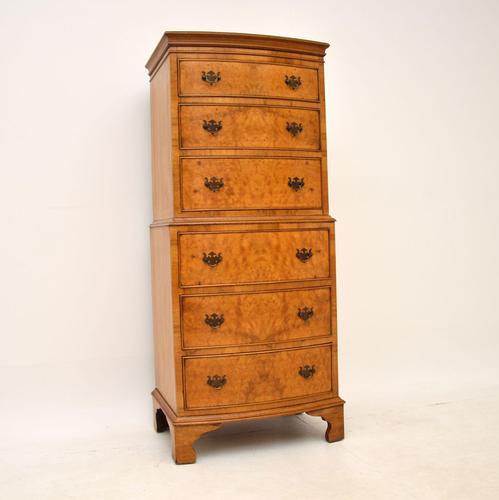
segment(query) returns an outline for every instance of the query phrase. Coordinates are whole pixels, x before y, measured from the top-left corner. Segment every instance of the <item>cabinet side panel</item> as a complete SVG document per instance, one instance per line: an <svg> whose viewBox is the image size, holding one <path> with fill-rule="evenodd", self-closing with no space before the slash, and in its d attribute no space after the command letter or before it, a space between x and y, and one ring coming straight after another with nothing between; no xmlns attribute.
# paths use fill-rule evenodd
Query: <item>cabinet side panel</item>
<svg viewBox="0 0 499 500"><path fill-rule="evenodd" d="M320 115L321 119L321 123L320 127L321 133L322 167L322 181L323 213L328 214L329 212L328 178L327 155L327 143L326 120L325 90L324 73L324 65L322 62L318 73L319 79L319 88L321 107L321 111Z"/></svg>
<svg viewBox="0 0 499 500"><path fill-rule="evenodd" d="M155 379L157 387L172 409L176 410L174 347L172 310L171 266L170 257L170 240L168 228L151 228L152 282L153 308L153 316L155 363Z"/></svg>
<svg viewBox="0 0 499 500"><path fill-rule="evenodd" d="M338 383L338 350L337 313L337 289L336 285L337 281L336 270L336 256L335 233L335 224L333 223L330 233L331 237L330 245L331 259L331 265L333 281L334 285L332 289L332 294L331 325L333 333L333 341L335 346L332 352L332 362L333 392L337 397L339 392Z"/></svg>
<svg viewBox="0 0 499 500"><path fill-rule="evenodd" d="M151 110L152 156L153 205L153 212L154 220L161 220L173 216L172 162L171 147L171 107L170 96L171 92L170 75L170 62L169 57L162 65L151 81L150 88Z"/></svg>

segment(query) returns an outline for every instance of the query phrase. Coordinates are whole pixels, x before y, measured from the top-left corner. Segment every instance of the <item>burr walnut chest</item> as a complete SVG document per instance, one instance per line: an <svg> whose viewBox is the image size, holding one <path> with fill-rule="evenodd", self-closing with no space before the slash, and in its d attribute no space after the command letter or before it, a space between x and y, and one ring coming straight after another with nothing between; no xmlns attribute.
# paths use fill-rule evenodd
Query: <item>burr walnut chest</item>
<svg viewBox="0 0 499 500"><path fill-rule="evenodd" d="M225 422L283 416L304 413L321 417L327 422L326 441L331 442L343 439L343 401L338 394L334 220L328 214L323 57L328 44L304 40L243 34L188 32L166 32L146 64L150 77L152 126L153 214L151 234L156 386L153 392L154 420L157 432L170 429L173 457L178 464L195 462L194 442L203 434L216 429Z"/></svg>

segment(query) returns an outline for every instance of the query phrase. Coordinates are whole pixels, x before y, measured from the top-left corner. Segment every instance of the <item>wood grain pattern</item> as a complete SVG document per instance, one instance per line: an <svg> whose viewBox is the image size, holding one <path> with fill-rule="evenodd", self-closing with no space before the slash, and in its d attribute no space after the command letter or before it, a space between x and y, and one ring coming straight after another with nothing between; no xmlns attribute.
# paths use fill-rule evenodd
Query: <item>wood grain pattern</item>
<svg viewBox="0 0 499 500"><path fill-rule="evenodd" d="M165 34L147 64L151 78L151 103L154 222L151 227L156 388L153 392L155 425L157 432L170 430L173 456L177 463L194 463L196 456L193 444L199 437L226 422L308 412L327 421L326 439L330 442L343 438L343 401L338 394L334 221L328 214L326 139L323 57L327 43L243 34L171 32ZM222 129L212 135L203 128L204 120L222 121ZM201 79L202 71L220 72L221 79L212 85ZM211 252L223 255L218 265L208 266L202 256ZM312 258L302 263L295 254L301 248L312 249ZM301 84L293 91L285 81L286 75L300 76ZM302 131L293 136L287 129L288 122L302 124ZM305 180L295 191L288 184L293 177ZM313 307L313 315L298 317L298 311Z"/></svg>
<svg viewBox="0 0 499 500"><path fill-rule="evenodd" d="M251 214L244 213L237 217L231 215L221 214L214 216L198 216L194 217L186 216L181 216L163 220L156 221L150 224L150 228L161 227L195 227L203 231L206 227L211 226L216 230L220 226L226 226L227 229L232 229L233 226L237 226L268 223L272 225L279 224L284 227L288 226L293 227L297 224L317 224L322 225L336 222L335 219L326 214L309 214L306 212L295 213L284 216L275 214L271 211L264 211L257 214L249 213Z"/></svg>
<svg viewBox="0 0 499 500"><path fill-rule="evenodd" d="M153 322L155 365L155 376L156 386L167 399L170 406L175 409L177 408L177 393L175 385L175 352L174 339L171 334L173 327L171 272L170 243L169 232L161 228L150 229L152 278Z"/></svg>
<svg viewBox="0 0 499 500"><path fill-rule="evenodd" d="M245 49L257 49L257 51L286 52L297 54L303 54L322 58L329 44L321 42L291 38L250 34L203 32L171 32L165 32L146 64L149 74L153 74L161 62L165 60L171 50L177 48L186 48L191 52L204 52L204 47L208 47L207 53L213 52L222 47L225 51Z"/></svg>
<svg viewBox="0 0 499 500"><path fill-rule="evenodd" d="M179 414L173 411L157 389L152 390L153 399L159 404L170 421L181 424L188 424L193 425L211 423L219 423L263 419L286 415L295 415L301 413L307 413L313 411L340 405L344 405L345 401L339 397L334 395L329 396L319 395L304 398L275 402L268 402L257 405L253 408L251 405L239 407L228 407L221 410L216 408L212 409L192 410Z"/></svg>
<svg viewBox="0 0 499 500"><path fill-rule="evenodd" d="M211 58L204 60L181 60L179 66L180 70L179 91L179 96L231 96L272 97L296 100L305 100L318 101L319 97L317 70L312 68L280 64L258 63L251 61L222 61ZM210 71L220 75L220 80L211 84L202 79L202 74ZM301 84L295 89L286 84L286 77L300 77Z"/></svg>
<svg viewBox="0 0 499 500"><path fill-rule="evenodd" d="M265 158L256 160L252 158L184 158L181 163L182 191L182 211L219 210L292 209L322 209L321 159L299 159ZM224 186L215 193L205 186L205 180L214 177L223 180ZM289 186L289 178L303 179L304 187L296 191Z"/></svg>
<svg viewBox="0 0 499 500"><path fill-rule="evenodd" d="M180 125L181 149L221 149L228 148L251 149L270 149L316 151L320 151L320 115L319 110L293 107L285 107L226 105L185 105L180 105ZM203 129L203 122L212 120L222 123L222 129L214 135ZM303 131L294 137L287 129L287 123L302 123Z"/></svg>
<svg viewBox="0 0 499 500"><path fill-rule="evenodd" d="M199 286L203 285L302 280L330 277L329 246L329 230L325 228L270 231L248 231L234 232L224 231L209 233L182 233L179 238L180 256L180 286ZM222 255L222 261L215 267L211 267L203 261L203 256L212 252ZM306 262L301 261L296 257L297 249L312 249L312 257Z"/></svg>
<svg viewBox="0 0 499 500"><path fill-rule="evenodd" d="M160 69L155 77L151 82L150 92L151 110L152 159L152 174L153 214L155 219L165 219L173 215L173 189L172 177L173 173L172 160L172 151L170 147L172 139L172 129L170 120L171 106L170 64L168 60Z"/></svg>
<svg viewBox="0 0 499 500"><path fill-rule="evenodd" d="M196 453L193 444L204 434L216 430L220 424L178 425L174 424L171 420L168 420L170 430L172 445L172 456L176 464L190 464L196 462Z"/></svg>
<svg viewBox="0 0 499 500"><path fill-rule="evenodd" d="M182 337L184 349L192 348L267 343L276 343L285 341L331 335L331 297L332 293L330 288L316 288L318 289L295 290L280 292L273 291L256 293L185 296L182 299ZM212 329L206 322L206 315L214 314L223 315L224 320L221 326ZM307 321L300 318L297 313L305 308L312 308L313 314Z"/></svg>
<svg viewBox="0 0 499 500"><path fill-rule="evenodd" d="M177 86L178 72L178 56L173 52L155 71L155 75L151 82L151 101L153 144L153 213L155 221L168 220L186 215L190 217L212 217L222 213L229 216L239 216L240 209L231 210L207 209L184 210L182 206L183 186L181 176L182 156L193 156L197 159L208 160L211 155L234 158L235 155L258 162L272 154L284 156L291 161L294 157L297 162L314 157L321 161L321 206L316 208L296 207L244 209L249 214L259 214L266 217L274 215L284 216L299 213L310 214L327 213L328 201L326 172L325 143L321 142L320 151L286 150L286 153L278 149L252 149L248 150L234 149L179 149L179 99L184 103L193 103L197 101L203 104L227 103L226 97L185 97L179 98L174 90ZM232 97L231 104L239 103L245 105L252 103L267 106L270 102L289 108L290 101L279 99L248 98ZM244 55L250 62L262 62L282 65L286 59L269 56ZM322 89L322 65L315 62L313 70L319 75L319 88ZM300 107L311 108L317 111L319 102L300 101ZM241 59L238 55L210 53L210 57L214 60L220 57L226 58L235 57ZM184 54L180 57L199 58L207 57L200 52ZM293 67L300 67L300 59L289 59ZM325 128L324 116L321 116L321 129ZM160 157L163 161L156 161L155 157ZM325 136L322 130L321 138Z"/></svg>
<svg viewBox="0 0 499 500"><path fill-rule="evenodd" d="M258 354L184 358L185 378L185 399L188 408L196 408L238 405L296 398L313 394L330 393L332 389L331 380L331 346L327 345L318 347L288 350ZM216 375L225 376L227 381L221 389L216 389L207 384L207 377ZM299 374L299 369L306 366L314 367L315 373L308 380Z"/></svg>
<svg viewBox="0 0 499 500"><path fill-rule="evenodd" d="M275 291L296 288L297 290L314 286L329 286L333 284L334 275L314 280L290 281L258 283L198 285L182 286L180 280L180 265L184 260L179 249L179 239L185 235L190 235L202 237L206 234L251 232L250 233L310 230L321 230L328 234L330 249L327 253L330 269L334 269L334 226L331 222L313 223L308 223L302 218L301 222L289 223L275 221L271 223L261 219L255 220L250 223L227 224L226 219L219 226L199 223L186 225L174 223L157 225L157 228L170 233L170 248L172 267L172 281L174 285L174 299L172 303L173 313L173 326L172 335L176 346L175 359L175 372L177 396L177 415L186 415L194 410L186 409L182 391L183 385L181 359L186 354L181 347L182 320L180 310L180 295L193 294L208 294L230 292L244 293L254 291ZM241 352L248 352L253 349L240 344L237 348L231 347L222 347L210 350L210 354L225 354L234 353L236 348ZM294 345L306 347L310 345L310 341L301 341L295 340ZM332 377L333 386L337 392L336 371ZM302 400L303 404L318 398L310 396ZM237 412L237 408L227 408L225 414ZM267 407L272 407L279 403L273 402L267 402ZM332 354L333 365L336 355L336 348ZM335 305L332 305L331 314L335 314ZM331 328L335 328L335 322L332 317ZM323 343L324 339L316 338L316 342ZM205 414L211 413L209 409L204 409ZM335 337L329 337L332 344ZM282 347L291 348L291 344ZM202 354L197 351L192 354Z"/></svg>
<svg viewBox="0 0 499 500"><path fill-rule="evenodd" d="M307 413L312 416L320 416L327 424L327 428L325 434L326 441L330 443L344 439L344 408L342 404L336 406L308 411Z"/></svg>

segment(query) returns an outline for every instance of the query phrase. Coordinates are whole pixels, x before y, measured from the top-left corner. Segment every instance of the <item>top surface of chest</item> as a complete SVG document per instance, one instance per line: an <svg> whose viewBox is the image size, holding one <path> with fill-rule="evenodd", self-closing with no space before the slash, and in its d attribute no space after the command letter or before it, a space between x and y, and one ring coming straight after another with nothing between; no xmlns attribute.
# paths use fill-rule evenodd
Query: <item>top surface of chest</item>
<svg viewBox="0 0 499 500"><path fill-rule="evenodd" d="M238 33L210 32L165 32L146 64L150 76L156 71L159 65L170 52L176 51L193 50L199 52L205 52L208 47L208 52L213 52L219 49L226 50L267 51L280 52L286 54L295 54L299 57L313 59L321 58L325 55L325 51L330 45L326 43L301 39L273 36Z"/></svg>

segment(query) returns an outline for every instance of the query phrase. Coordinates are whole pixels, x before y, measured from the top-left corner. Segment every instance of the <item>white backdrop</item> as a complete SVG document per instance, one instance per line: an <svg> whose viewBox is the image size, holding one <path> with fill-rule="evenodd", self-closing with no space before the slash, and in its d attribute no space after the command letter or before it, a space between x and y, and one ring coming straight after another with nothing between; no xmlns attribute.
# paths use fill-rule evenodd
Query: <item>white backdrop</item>
<svg viewBox="0 0 499 500"><path fill-rule="evenodd" d="M1 178L0 415L2 439L27 440L118 430L122 432L149 425L153 369L148 225L151 221L149 93L145 62L165 30L235 31L299 37L331 42L326 65L327 117L332 214L337 218L338 296L340 346L341 394L347 401L347 417L381 404L388 409L392 402L439 401L455 394L464 399L475 390L494 390L498 382L499 322L499 196L499 30L499 3L495 1L365 1L307 0L178 2L145 0L113 1L3 0L0 20L1 66Z"/></svg>

